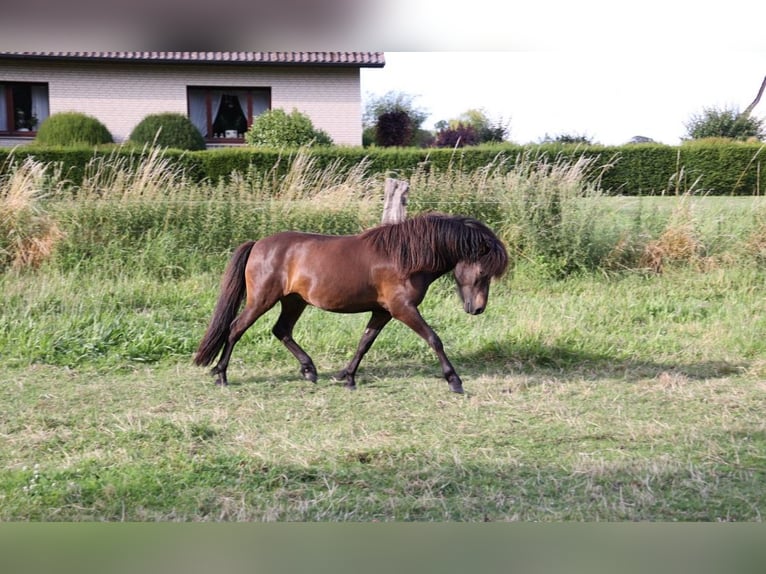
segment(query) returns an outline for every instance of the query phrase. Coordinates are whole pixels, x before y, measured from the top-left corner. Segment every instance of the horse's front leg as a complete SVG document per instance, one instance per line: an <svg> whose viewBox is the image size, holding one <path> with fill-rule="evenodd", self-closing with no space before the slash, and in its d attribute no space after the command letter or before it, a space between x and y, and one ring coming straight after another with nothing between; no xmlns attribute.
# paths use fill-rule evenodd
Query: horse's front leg
<svg viewBox="0 0 766 574"><path fill-rule="evenodd" d="M357 350L353 358L345 368L333 377L337 380L346 380L345 386L350 389L355 389L355 374L362 359L370 348L380 332L391 319L391 315L385 311L375 311L372 315L359 342Z"/></svg>
<svg viewBox="0 0 766 574"><path fill-rule="evenodd" d="M295 357L299 362L301 366L301 374L306 380L316 383L317 379L317 370L311 358L298 343L296 343L292 336L294 326L307 306L306 302L297 295L291 295L282 299L281 304L281 312L277 321L272 330L273 335L282 342L285 346Z"/></svg>
<svg viewBox="0 0 766 574"><path fill-rule="evenodd" d="M459 393L463 393L462 381L444 352L442 341L432 328L428 325L421 315L418 308L411 304L403 306L392 313L394 318L400 321L409 327L424 339L435 352L440 362L444 378L446 379L452 392Z"/></svg>

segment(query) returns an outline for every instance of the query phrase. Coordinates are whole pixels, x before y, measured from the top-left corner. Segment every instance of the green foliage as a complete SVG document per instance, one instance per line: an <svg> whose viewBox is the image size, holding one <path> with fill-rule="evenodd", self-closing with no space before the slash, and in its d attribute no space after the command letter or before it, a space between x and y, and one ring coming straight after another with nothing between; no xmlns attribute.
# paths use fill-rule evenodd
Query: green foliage
<svg viewBox="0 0 766 574"><path fill-rule="evenodd" d="M155 145L161 147L190 150L204 150L206 146L204 138L186 116L176 113L161 113L148 115L134 128L130 135L129 140L137 145Z"/></svg>
<svg viewBox="0 0 766 574"><path fill-rule="evenodd" d="M588 271L598 268L614 245L614 235L599 227L604 220L603 192L591 176L595 165L594 160L581 157L575 160L560 158L553 160L546 157L535 157L530 155L519 160L506 177L513 182L512 191L509 195L504 229L510 243L546 277L561 278L580 271Z"/></svg>
<svg viewBox="0 0 766 574"><path fill-rule="evenodd" d="M113 142L112 136L106 127L96 118L77 112L63 112L53 114L44 120L38 130L35 140L37 144L47 146L74 146L108 144Z"/></svg>
<svg viewBox="0 0 766 574"><path fill-rule="evenodd" d="M328 134L322 130L315 129L311 120L308 116L295 109L289 114L281 109L272 109L254 118L251 126L245 136L246 141L249 145L279 148L294 148L311 145L332 145L332 140Z"/></svg>
<svg viewBox="0 0 766 574"><path fill-rule="evenodd" d="M744 117L737 108L722 108L712 107L703 109L702 113L693 115L685 125L688 138L695 140L707 138L718 137L744 141L750 139L763 140L766 135L766 127L764 120L752 116Z"/></svg>
<svg viewBox="0 0 766 574"><path fill-rule="evenodd" d="M364 126L362 134L362 146L366 148L375 144L375 126Z"/></svg>

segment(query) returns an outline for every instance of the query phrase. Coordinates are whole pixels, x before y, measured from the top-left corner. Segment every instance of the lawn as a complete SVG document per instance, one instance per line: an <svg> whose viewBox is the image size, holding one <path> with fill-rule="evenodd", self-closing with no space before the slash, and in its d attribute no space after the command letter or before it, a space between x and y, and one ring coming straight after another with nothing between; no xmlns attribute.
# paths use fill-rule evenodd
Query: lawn
<svg viewBox="0 0 766 574"><path fill-rule="evenodd" d="M451 284L445 280L435 285L422 307L464 380L466 396L450 394L433 355L423 342L399 323L387 327L361 366L356 393L348 391L328 377L351 356L366 317L340 316L309 309L296 330L296 337L313 356L321 376L316 386L301 379L292 357L270 334L273 312L251 329L235 352L228 388L216 388L205 371L191 366L191 355L212 309L218 277L212 273L168 283L147 277L83 282L71 274L3 275L0 350L6 363L0 395L4 413L0 421L0 520L281 521L550 521L573 520L761 521L766 502L766 424L762 413L766 397L766 312L761 288L766 277L757 269L699 271L687 268L663 274L585 275L557 282L510 275L493 287L487 313L477 318L463 313Z"/></svg>
<svg viewBox="0 0 766 574"><path fill-rule="evenodd" d="M329 378L351 358L368 317L333 315L309 308L298 324L294 337L313 357L320 375L317 385L304 381L293 358L270 333L277 311L272 310L250 329L235 350L226 389L190 362L211 315L226 258L236 244L286 228L351 234L380 220L381 180L360 168L347 175L301 162L283 179L242 174L229 182L192 185L154 155L135 173L123 164L102 165L75 190L46 166L28 161L0 181L0 355L4 368L0 386L0 521L761 521L766 504L766 299L766 222L763 198L710 198L706 197L610 198L587 177L587 164L527 158L513 170L413 174L410 214L433 209L472 215L488 223L507 244L516 268L492 286L487 311L476 318L463 313L449 276L435 283L421 307L463 379L466 395L451 395L428 345L402 325L390 323L361 364L354 393Z"/></svg>

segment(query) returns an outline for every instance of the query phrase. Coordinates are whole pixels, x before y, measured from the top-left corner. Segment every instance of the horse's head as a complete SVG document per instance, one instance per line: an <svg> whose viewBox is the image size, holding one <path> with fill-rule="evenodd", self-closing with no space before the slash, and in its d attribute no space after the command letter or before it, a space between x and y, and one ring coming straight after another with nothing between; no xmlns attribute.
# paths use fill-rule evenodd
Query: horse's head
<svg viewBox="0 0 766 574"><path fill-rule="evenodd" d="M482 224L477 222L473 225L479 225L485 230L485 234L478 243L478 249L472 252L470 256L458 262L454 269L454 274L457 284L458 292L466 312L473 315L481 314L485 310L488 300L490 282L492 278L501 276L506 270L508 263L508 257L503 243L498 239Z"/></svg>
<svg viewBox="0 0 766 574"><path fill-rule="evenodd" d="M458 292L466 312L473 315L481 314L485 309L487 305L491 275L482 268L481 262L477 261L473 262L461 261L456 266L454 270L454 275L456 280Z"/></svg>

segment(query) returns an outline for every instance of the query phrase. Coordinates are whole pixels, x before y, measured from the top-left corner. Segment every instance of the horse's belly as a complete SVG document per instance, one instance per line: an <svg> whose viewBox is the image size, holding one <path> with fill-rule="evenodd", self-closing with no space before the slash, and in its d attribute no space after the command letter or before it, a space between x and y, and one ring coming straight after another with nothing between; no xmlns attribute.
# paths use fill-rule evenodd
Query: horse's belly
<svg viewBox="0 0 766 574"><path fill-rule="evenodd" d="M376 293L370 291L365 289L354 290L344 289L339 282L329 288L316 287L309 290L304 297L307 302L316 307L327 311L343 313L352 313L368 311L379 308Z"/></svg>
<svg viewBox="0 0 766 574"><path fill-rule="evenodd" d="M286 294L291 293L299 295L308 303L313 306L327 311L343 313L353 313L373 310L380 307L377 301L377 291L370 286L357 282L352 282L340 275L331 276L324 274L316 275L304 274L299 277L294 277L288 286Z"/></svg>

